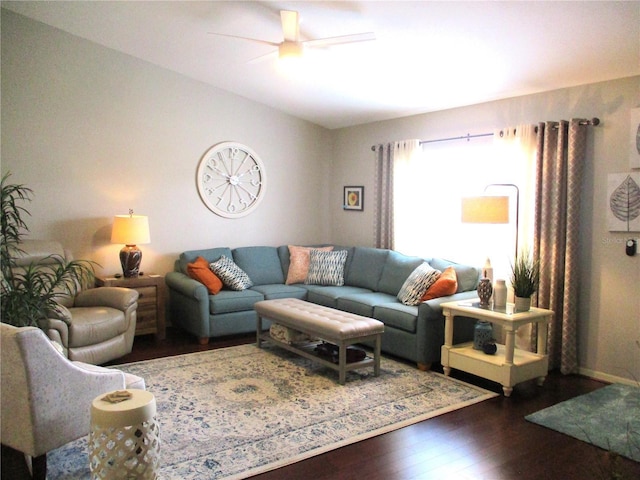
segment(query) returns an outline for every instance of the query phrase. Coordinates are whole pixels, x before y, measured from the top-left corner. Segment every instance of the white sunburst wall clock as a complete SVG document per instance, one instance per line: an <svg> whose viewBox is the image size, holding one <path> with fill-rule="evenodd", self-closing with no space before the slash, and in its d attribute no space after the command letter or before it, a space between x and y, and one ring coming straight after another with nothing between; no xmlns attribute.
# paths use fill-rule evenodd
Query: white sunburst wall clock
<svg viewBox="0 0 640 480"><path fill-rule="evenodd" d="M197 185L199 194L202 200L211 211L225 218L237 218L245 216L257 208L265 195L267 182L266 173L263 162L251 148L236 142L222 142L211 147L203 156L198 166L197 173Z"/></svg>

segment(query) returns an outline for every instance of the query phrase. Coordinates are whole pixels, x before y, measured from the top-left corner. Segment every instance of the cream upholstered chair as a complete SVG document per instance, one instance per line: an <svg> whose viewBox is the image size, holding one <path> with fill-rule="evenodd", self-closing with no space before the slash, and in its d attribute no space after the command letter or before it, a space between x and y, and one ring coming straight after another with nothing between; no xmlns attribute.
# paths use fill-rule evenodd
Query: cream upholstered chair
<svg viewBox="0 0 640 480"><path fill-rule="evenodd" d="M40 329L35 327L15 327L2 323L0 327L1 345L1 382L0 387L1 419L1 443L32 457L33 478L46 478L46 453L88 434L90 429L90 411L92 399L103 393L126 388L146 389L144 379L110 368L70 361L60 353Z"/></svg>
<svg viewBox="0 0 640 480"><path fill-rule="evenodd" d="M57 302L63 306L57 313L57 318L50 318L41 325L48 337L62 345L69 359L98 365L123 356L131 352L135 334L138 291L117 287L101 287L82 290L74 297L62 294ZM43 268L55 263L51 256L63 258L67 262L72 260L72 256L59 242L42 240L25 240L19 245L23 253L16 261L16 269L24 268L33 263Z"/></svg>

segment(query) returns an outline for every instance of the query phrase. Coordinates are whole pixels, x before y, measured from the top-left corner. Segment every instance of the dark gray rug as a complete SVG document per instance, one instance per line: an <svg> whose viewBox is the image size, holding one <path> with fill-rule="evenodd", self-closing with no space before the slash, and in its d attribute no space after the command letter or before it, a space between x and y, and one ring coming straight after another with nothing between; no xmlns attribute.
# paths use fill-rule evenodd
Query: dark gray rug
<svg viewBox="0 0 640 480"><path fill-rule="evenodd" d="M640 462L640 387L617 384L612 384L597 390L544 409L525 417L529 421L560 432L639 462Z"/></svg>

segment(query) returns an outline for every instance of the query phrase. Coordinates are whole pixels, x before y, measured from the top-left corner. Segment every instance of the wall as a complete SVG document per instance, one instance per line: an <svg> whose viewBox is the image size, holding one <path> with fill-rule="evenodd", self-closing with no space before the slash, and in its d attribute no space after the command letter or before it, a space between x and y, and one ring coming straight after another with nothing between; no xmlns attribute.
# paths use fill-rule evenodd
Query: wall
<svg viewBox="0 0 640 480"><path fill-rule="evenodd" d="M12 171L11 183L23 183L34 191L33 201L26 206L32 215L28 220L32 238L55 238L70 248L76 257L92 259L100 263L104 272L112 274L121 271L117 253L122 246L110 244L110 229L114 214L126 214L129 208L150 218L151 244L143 246L143 270L163 273L173 268L173 261L182 250L214 246L273 245L329 241L328 211L316 207L328 202L329 163L323 147L331 142L328 130L60 31L2 9L2 172ZM265 165L268 176L267 195L256 211L240 219L223 219L207 209L198 196L195 180L198 162L210 145L229 140L241 142L255 150Z"/></svg>
<svg viewBox="0 0 640 480"><path fill-rule="evenodd" d="M629 258L624 251L624 239L640 236L638 232L629 234L607 231L605 212L607 208L606 182L608 173L629 172L630 109L640 106L640 76L482 104L343 129L333 132L336 152L333 175L339 180L333 186L332 198L339 197L342 185L365 185L365 192L373 192L374 176L374 156L371 145L407 138L435 139L490 132L499 127L550 120L599 117L602 124L592 130L583 188L581 223L581 276L579 318L579 362L584 373L607 379L634 379L640 382L640 254ZM339 212L332 220L332 239L337 243L373 244L373 197L369 194L368 207L356 216L350 212ZM426 196L416 201L416 218L428 222L428 208L438 206L426 204ZM446 225L434 225L434 234L445 234Z"/></svg>
<svg viewBox="0 0 640 480"><path fill-rule="evenodd" d="M332 131L324 129L222 91L2 10L2 173L12 171L12 182L25 184L34 190L34 200L28 205L32 238L56 238L72 249L77 257L97 260L107 274L121 270L116 256L120 246L109 244L112 216L133 210L150 216L152 243L143 247L145 271L167 272L180 251L216 245L239 246L257 244L270 245L332 241L343 244L373 245L373 144L407 138L431 139L492 131L495 127L574 117L600 117L602 125L592 129L591 159L586 166L582 215L582 254L579 355L582 372L605 378L640 378L640 314L640 255L630 259L624 253L623 241L628 235L607 231L605 219L607 174L628 171L629 109L640 106L640 77L635 77ZM268 195L257 211L239 220L228 220L211 213L198 198L194 177L199 159L212 144L231 139L249 145L260 154L269 174ZM363 212L341 211L343 185L365 185L365 208ZM428 215L428 205L417 208L416 216ZM434 225L435 233L446 227Z"/></svg>

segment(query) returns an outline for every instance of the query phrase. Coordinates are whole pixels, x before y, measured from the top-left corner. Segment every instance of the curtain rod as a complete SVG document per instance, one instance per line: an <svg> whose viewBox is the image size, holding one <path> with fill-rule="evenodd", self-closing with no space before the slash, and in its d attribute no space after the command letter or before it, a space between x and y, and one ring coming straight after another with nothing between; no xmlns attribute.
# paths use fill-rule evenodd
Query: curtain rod
<svg viewBox="0 0 640 480"><path fill-rule="evenodd" d="M492 133L484 133L471 135L469 134L463 136L443 138L439 139L427 140L421 140L420 145L431 143L447 141L460 140L466 139L467 141L473 138L492 136L494 135L493 131ZM599 118L595 117L590 120L585 119L579 121L579 125L589 125L596 126L600 124ZM375 151L376 147L375 145L371 147L371 151ZM537 126L536 131L537 133ZM557 128L557 126L554 127Z"/></svg>
<svg viewBox="0 0 640 480"><path fill-rule="evenodd" d="M420 145L431 143L440 142L445 141L460 140L464 139L469 140L473 138L485 137L495 135L492 133L484 133L480 134L476 134L472 135L468 134L464 136L444 138L441 139L425 140L420 141Z"/></svg>

